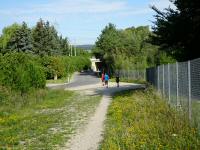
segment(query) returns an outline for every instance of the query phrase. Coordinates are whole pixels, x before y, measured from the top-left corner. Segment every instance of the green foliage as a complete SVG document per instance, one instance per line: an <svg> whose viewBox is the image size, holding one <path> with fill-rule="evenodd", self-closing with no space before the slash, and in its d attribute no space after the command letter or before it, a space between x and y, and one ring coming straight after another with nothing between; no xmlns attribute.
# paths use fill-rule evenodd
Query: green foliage
<svg viewBox="0 0 200 150"><path fill-rule="evenodd" d="M99 149L106 150L115 150L120 149L129 150L136 149L134 150L147 149L161 149L165 150L178 149L189 149L198 150L200 147L200 141L199 143L200 136L195 127L190 127L188 120L183 114L168 106L166 102L158 97L152 90L148 89L141 91L132 91L121 93L116 95L109 108L108 113L106 124L106 128L103 141Z"/></svg>
<svg viewBox="0 0 200 150"><path fill-rule="evenodd" d="M165 11L161 11L159 10L154 6L152 6L152 8L156 13L155 17L156 21L154 23L155 25L153 29L155 34L152 39L152 43L161 46L161 50L163 50L176 59L180 61L184 61L200 57L198 49L199 49L200 33L200 12L199 14L200 5L199 1L195 0L173 0L174 5L176 6L176 10L174 10L170 8L165 9Z"/></svg>
<svg viewBox="0 0 200 150"><path fill-rule="evenodd" d="M74 64L75 70L79 71L84 70L88 70L86 69L90 68L91 64L91 62L88 57L80 56L76 57L72 57L72 59L71 59L73 66Z"/></svg>
<svg viewBox="0 0 200 150"><path fill-rule="evenodd" d="M0 37L0 49L1 51L0 50L1 53L5 53L10 50L6 49L8 48L7 46L9 41L10 41L11 38L17 30L21 28L21 26L15 23L10 26L4 28L2 32L2 35Z"/></svg>
<svg viewBox="0 0 200 150"><path fill-rule="evenodd" d="M1 36L0 37L0 53L4 54L11 51L23 52L27 52L42 56L58 56L65 55L69 56L71 51L70 48L68 38L64 37L58 35L57 31L54 26L49 23L49 21L44 22L41 18L36 24L36 26L31 29L30 29L24 21L22 25L14 24L10 26L4 28ZM76 48L76 55L79 56L87 55L88 57L88 53L83 50L84 49ZM74 55L75 46L71 46L73 54L71 55Z"/></svg>
<svg viewBox="0 0 200 150"><path fill-rule="evenodd" d="M59 40L60 42L60 47L62 55L69 55L69 50L70 52L69 47L69 42L67 38L65 38L63 39L61 35Z"/></svg>
<svg viewBox="0 0 200 150"><path fill-rule="evenodd" d="M57 78L62 78L68 76L69 76L73 73L77 71L86 70L91 67L91 63L88 57L82 56L71 57L65 56L44 56L39 59L40 64L44 67L45 72L46 76L46 79L53 79L56 74L59 77Z"/></svg>
<svg viewBox="0 0 200 150"><path fill-rule="evenodd" d="M28 28L26 23L24 22L23 21L22 27L16 30L8 42L7 47L12 51L23 52L27 52L28 50L28 52L32 51L32 44L31 33L31 29Z"/></svg>
<svg viewBox="0 0 200 150"><path fill-rule="evenodd" d="M47 22L44 22L41 18L39 22L38 21L35 28L33 29L32 33L34 49L34 53L40 55L46 55L61 54L61 52L59 50L59 37L58 37L56 29L55 30L54 26L50 26L50 24L47 20Z"/></svg>
<svg viewBox="0 0 200 150"><path fill-rule="evenodd" d="M0 67L0 85L8 87L11 87L11 89L20 91L22 94L27 92L31 88L44 88L45 86L45 77L44 72L41 66L34 61L33 60L32 56L22 53L8 53L3 56L1 56Z"/></svg>
<svg viewBox="0 0 200 150"><path fill-rule="evenodd" d="M93 53L96 57L101 59L105 65L102 67L106 68L107 71L111 72L116 69L143 69L150 66L155 65L156 65L156 55L158 55L158 47L154 46L149 43L148 42L149 38L152 33L149 31L149 27L147 26L142 26L135 28L133 27L122 30L116 29L116 27L112 24L110 24L104 28L96 43L96 47L93 49Z"/></svg>
<svg viewBox="0 0 200 150"><path fill-rule="evenodd" d="M21 94L27 93L31 88L45 88L45 79L51 79L55 77L61 78L72 75L71 74L76 71L79 71L90 68L90 63L89 56L80 49L77 50L78 57L68 57L69 51L69 43L67 38L62 38L62 36L59 37L57 32L53 25L40 19L36 26L31 30L24 21L22 25L14 24L11 26L4 28L2 36L0 38L0 86L13 90L21 92ZM28 52L33 54L24 54Z"/></svg>

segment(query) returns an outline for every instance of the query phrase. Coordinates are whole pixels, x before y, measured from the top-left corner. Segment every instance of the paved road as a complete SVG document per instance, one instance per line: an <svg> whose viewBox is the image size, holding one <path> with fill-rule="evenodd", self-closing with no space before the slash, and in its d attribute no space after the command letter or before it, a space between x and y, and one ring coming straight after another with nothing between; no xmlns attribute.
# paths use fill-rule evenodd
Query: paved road
<svg viewBox="0 0 200 150"><path fill-rule="evenodd" d="M99 78L96 76L95 76L93 72L82 72L84 73L79 73L75 74L72 82L66 85L65 84L65 88L71 88L81 86L87 85L98 84L100 82L100 78Z"/></svg>
<svg viewBox="0 0 200 150"><path fill-rule="evenodd" d="M64 83L60 84L47 84L47 87L51 89L59 89L74 88L82 86L91 85L95 85L100 83L100 78L99 78L92 72L84 72L82 73L75 73L71 82L72 83L62 84Z"/></svg>

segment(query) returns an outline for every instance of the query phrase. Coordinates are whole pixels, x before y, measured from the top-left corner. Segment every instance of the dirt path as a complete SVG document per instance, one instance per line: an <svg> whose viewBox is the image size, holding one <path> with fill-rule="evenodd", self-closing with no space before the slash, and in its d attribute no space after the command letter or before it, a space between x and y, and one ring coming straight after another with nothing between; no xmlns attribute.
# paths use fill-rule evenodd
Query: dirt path
<svg viewBox="0 0 200 150"><path fill-rule="evenodd" d="M94 150L98 149L99 143L101 142L102 138L102 134L104 130L104 122L106 118L106 115L108 107L111 101L111 97L113 93L125 90L140 88L142 87L139 85L124 83L121 84L119 88L118 89L114 83L110 84L109 88L102 87L100 83L97 84L84 86L82 86L73 88L69 88L66 90L76 90L84 93L93 95L94 94L102 94L103 96L101 101L99 105L96 110L95 114L91 117L89 121L85 127L78 130L77 134L73 136L69 142L66 145L64 149L69 150Z"/></svg>

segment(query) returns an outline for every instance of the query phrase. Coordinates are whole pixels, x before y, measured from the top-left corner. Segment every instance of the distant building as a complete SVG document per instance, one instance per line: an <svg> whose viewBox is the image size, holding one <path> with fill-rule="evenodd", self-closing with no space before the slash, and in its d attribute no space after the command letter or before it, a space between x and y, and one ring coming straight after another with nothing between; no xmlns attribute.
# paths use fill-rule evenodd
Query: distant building
<svg viewBox="0 0 200 150"><path fill-rule="evenodd" d="M93 71L98 73L99 71L100 73L100 69L101 63L100 59L98 59L94 57L93 57L90 59L91 63L91 68Z"/></svg>

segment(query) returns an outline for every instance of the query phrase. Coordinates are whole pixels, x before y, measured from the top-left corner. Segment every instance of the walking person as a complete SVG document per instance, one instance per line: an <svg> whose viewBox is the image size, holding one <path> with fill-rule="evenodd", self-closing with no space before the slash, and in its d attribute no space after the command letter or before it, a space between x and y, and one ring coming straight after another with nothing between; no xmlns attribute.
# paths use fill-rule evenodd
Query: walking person
<svg viewBox="0 0 200 150"><path fill-rule="evenodd" d="M116 77L117 88L118 86L119 88L119 83L120 77L119 79L119 74L117 72Z"/></svg>
<svg viewBox="0 0 200 150"><path fill-rule="evenodd" d="M105 73L105 76L104 76L106 88L108 88L108 84L109 78L108 74Z"/></svg>
<svg viewBox="0 0 200 150"><path fill-rule="evenodd" d="M103 72L101 77L102 83L103 87L104 86L105 80L105 76Z"/></svg>

